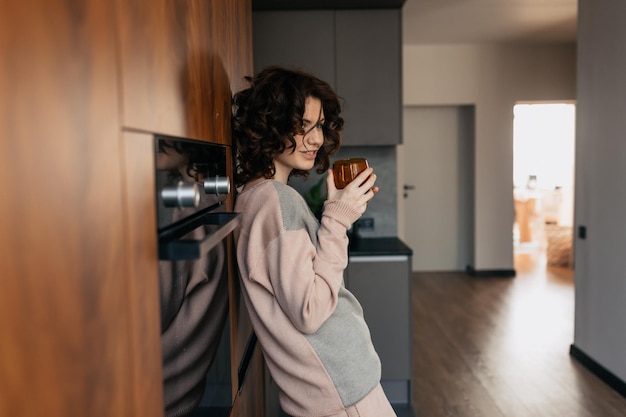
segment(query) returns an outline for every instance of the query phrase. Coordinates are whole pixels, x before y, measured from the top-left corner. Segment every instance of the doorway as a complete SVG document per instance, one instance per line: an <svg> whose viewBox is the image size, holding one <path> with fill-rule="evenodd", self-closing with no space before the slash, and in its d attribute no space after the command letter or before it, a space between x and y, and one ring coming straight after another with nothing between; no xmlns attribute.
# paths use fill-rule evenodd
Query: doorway
<svg viewBox="0 0 626 417"><path fill-rule="evenodd" d="M515 220L513 226L514 256L525 255L534 257L539 264L562 267L573 267L573 214L574 192L575 120L575 104L570 102L560 103L550 103L519 103L514 106L514 170L513 174L514 192Z"/></svg>
<svg viewBox="0 0 626 417"><path fill-rule="evenodd" d="M474 157L474 125L475 113L474 106L411 106L404 109L403 128L407 135L403 144L398 146L397 154L399 180L402 187L398 196L398 235L420 256L413 256L412 271L464 271L467 265L472 263L474 247Z"/></svg>

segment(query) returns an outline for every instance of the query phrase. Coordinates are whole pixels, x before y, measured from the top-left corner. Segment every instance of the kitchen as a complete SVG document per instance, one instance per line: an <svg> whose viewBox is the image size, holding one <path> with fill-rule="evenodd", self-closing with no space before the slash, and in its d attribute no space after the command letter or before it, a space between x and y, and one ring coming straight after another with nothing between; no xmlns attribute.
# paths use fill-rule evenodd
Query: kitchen
<svg viewBox="0 0 626 417"><path fill-rule="evenodd" d="M167 1L105 2L94 0L73 4L56 1L24 1L5 5L0 28L3 70L0 77L2 146L2 181L5 192L2 204L2 280L6 285L0 296L0 326L5 341L0 348L0 415L92 416L155 415L162 413L160 362L156 287L157 263L153 179L153 132L226 143L229 94L240 87L242 76L252 72L252 12L248 0L208 6L200 1L173 4ZM611 44L611 35L602 32L595 13L582 14L584 47L578 51L579 90L578 102L588 103L581 122L582 149L594 158L583 159L576 166L588 167L585 189L593 190L591 199L579 201L578 221L589 226L590 238L577 248L595 259L578 258L582 288L579 301L595 314L576 309L579 328L575 343L624 381L626 372L619 354L625 345L623 333L611 315L612 307L623 313L622 300L609 294L623 294L623 285L610 271L623 269L623 260L610 249L623 246L622 227L611 221L624 209L616 179L624 173L619 164L611 164L611 175L605 175L600 159L618 162L624 146L614 140L623 129L623 119L610 117L593 92L600 88L604 98L622 111L615 87L626 64L595 45ZM498 269L511 267L487 246L494 229L485 224L501 206L478 211L478 229L487 231L487 239L478 238L478 268ZM245 356L249 333L241 305L230 305L234 359ZM368 215L374 219L374 231L361 230L363 234L396 235L393 201ZM596 11L623 36L623 13L607 2L581 1L586 11ZM394 169L394 146L385 146L379 163L379 148L363 149L363 154L381 169ZM239 402L232 415L254 415L254 394L236 388L233 401ZM409 47L408 63L412 66L442 51ZM194 95L193 85L211 90L213 99ZM417 87L403 87L409 103ZM607 76L599 79L594 75L604 63ZM398 184L392 177L386 187L394 194ZM603 330L608 324L617 336L611 339ZM488 197L488 190L479 188L479 202ZM207 86L201 74L211 74L213 81ZM197 113L215 115L210 124ZM497 215L502 224L513 214ZM602 244L592 239L593 234L603 237ZM251 362L258 366L258 355L252 354ZM210 39L221 39L217 44L204 44ZM591 137L604 147L591 146ZM481 173L483 179L494 175L489 171ZM595 290L604 296L592 298Z"/></svg>
<svg viewBox="0 0 626 417"><path fill-rule="evenodd" d="M227 170L231 170L230 127L231 93L243 87L243 77L252 73L252 9L249 1L213 2L194 0L173 3L168 1L106 2L91 0L77 4L58 1L19 3L6 8L2 20L3 63L7 64L1 78L2 100L3 158L3 183L10 198L2 201L3 282L1 326L7 342L0 349L2 399L0 409L2 415L71 415L80 416L161 415L163 411L163 376L159 327L158 259L166 261L174 247L157 235L158 221L155 158L156 148L180 139L224 146ZM252 415L263 407L263 364L241 301L232 262L228 262L227 379L231 382L228 415ZM232 192L222 202L227 211L232 211ZM26 392L38 392L37 401L23 401ZM228 261L233 258L226 239Z"/></svg>
<svg viewBox="0 0 626 417"><path fill-rule="evenodd" d="M148 0L131 2L90 0L70 3L56 0L23 2L4 5L1 19L2 59L2 181L6 191L2 206L2 290L0 327L5 341L0 348L0 414L31 416L155 416L164 414L158 275L158 251L155 173L156 137L183 138L224 146L224 162L230 162L230 95L243 85L243 77L252 71L251 7L249 1L211 2L195 0L177 2ZM227 288L231 363L226 364L228 378L234 382L231 392L232 415L247 415L255 409L254 390L239 388L237 367L244 357L260 370L259 349L247 349L251 333L237 295L236 281L230 278ZM247 377L248 385L262 387L261 371ZM232 212L232 193L223 204Z"/></svg>

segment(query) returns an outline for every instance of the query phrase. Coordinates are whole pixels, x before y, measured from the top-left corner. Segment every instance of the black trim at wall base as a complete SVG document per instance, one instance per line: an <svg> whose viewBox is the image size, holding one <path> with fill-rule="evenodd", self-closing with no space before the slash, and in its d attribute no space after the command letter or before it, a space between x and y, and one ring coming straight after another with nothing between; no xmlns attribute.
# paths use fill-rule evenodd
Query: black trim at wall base
<svg viewBox="0 0 626 417"><path fill-rule="evenodd" d="M478 270L474 269L471 265L466 265L466 273L473 277L498 277L507 278L516 276L516 272L514 269L492 270Z"/></svg>
<svg viewBox="0 0 626 417"><path fill-rule="evenodd" d="M573 344L570 347L570 355L601 380L621 395L626 398L626 383L594 360Z"/></svg>

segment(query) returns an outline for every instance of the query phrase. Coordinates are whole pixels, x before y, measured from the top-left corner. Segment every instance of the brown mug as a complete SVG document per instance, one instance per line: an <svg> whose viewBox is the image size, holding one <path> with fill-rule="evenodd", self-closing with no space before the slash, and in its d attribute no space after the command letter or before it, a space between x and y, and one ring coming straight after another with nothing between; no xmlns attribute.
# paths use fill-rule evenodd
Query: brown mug
<svg viewBox="0 0 626 417"><path fill-rule="evenodd" d="M364 170L368 168L368 164L366 158L352 158L348 159L336 160L333 165L334 182L337 189L342 189Z"/></svg>

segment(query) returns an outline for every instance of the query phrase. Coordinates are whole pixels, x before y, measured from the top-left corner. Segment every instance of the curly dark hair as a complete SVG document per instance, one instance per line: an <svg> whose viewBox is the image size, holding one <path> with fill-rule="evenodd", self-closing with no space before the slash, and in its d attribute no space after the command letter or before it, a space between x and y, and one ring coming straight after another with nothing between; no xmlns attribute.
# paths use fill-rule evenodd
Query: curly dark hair
<svg viewBox="0 0 626 417"><path fill-rule="evenodd" d="M320 174L326 171L330 164L330 156L338 150L341 144L341 132L345 120L340 116L341 108L338 97L329 84L312 75L299 70L276 66L271 66L264 69L253 77L244 77L250 86L234 95L233 102L233 143L235 151L235 182L238 187L250 180L262 177L271 179L275 174L274 158L284 152L286 148L295 149L296 145L294 135L305 133L302 126L306 99L311 97L320 99L325 117L323 128L324 143L317 153L315 163L316 171ZM290 175L308 177L308 171L293 170Z"/></svg>

